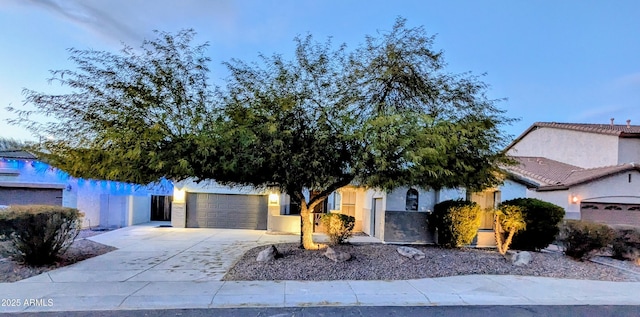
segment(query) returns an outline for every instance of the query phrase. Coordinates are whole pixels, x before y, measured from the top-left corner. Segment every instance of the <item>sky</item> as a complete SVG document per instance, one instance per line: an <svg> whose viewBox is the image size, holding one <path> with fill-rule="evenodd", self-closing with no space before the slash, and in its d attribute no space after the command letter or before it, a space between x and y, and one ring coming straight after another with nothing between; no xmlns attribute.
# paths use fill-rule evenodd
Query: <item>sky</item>
<svg viewBox="0 0 640 317"><path fill-rule="evenodd" d="M51 70L74 69L68 58L67 48L90 49L116 52L125 44L138 48L143 40L153 38L153 30L172 32L192 28L197 32L195 44L208 42L213 82L228 76L222 62L235 58L250 61L256 59L259 53L291 55L294 47L294 36L310 34L322 41L331 36L333 43L344 43L350 48L356 48L367 36L390 30L397 17L407 18L407 27L423 26L428 33L436 36L434 48L443 51L449 73L485 74L482 80L490 85L488 96L493 99L506 99L498 104L509 117L521 119L503 130L514 138L536 121L554 122L609 123L610 118L623 125L628 118L632 124L640 124L640 1L544 0L456 0L446 1L424 0L323 0L0 0L0 136L22 140L37 140L26 129L6 123L14 114L6 111L7 105L26 110L21 92L23 88L54 94L67 93L66 88L47 82Z"/></svg>

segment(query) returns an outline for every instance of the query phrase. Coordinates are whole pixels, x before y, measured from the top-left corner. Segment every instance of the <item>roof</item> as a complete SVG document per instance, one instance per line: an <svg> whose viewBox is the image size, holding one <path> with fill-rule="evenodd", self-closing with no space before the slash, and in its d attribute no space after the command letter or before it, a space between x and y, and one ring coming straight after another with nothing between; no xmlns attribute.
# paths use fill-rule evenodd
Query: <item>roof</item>
<svg viewBox="0 0 640 317"><path fill-rule="evenodd" d="M504 149L507 151L532 131L533 131L539 128L551 128L577 131L582 132L616 136L623 138L640 138L640 125L633 125L603 124L572 123L541 122L535 122L509 145Z"/></svg>
<svg viewBox="0 0 640 317"><path fill-rule="evenodd" d="M37 157L31 153L27 151L21 150L3 150L5 151L0 151L0 158L11 159L25 159L32 160L37 159Z"/></svg>
<svg viewBox="0 0 640 317"><path fill-rule="evenodd" d="M640 172L640 166L631 163L586 169L546 158L540 157L511 157L519 164L503 168L518 180L524 179L529 180L528 184L533 183L538 191L551 190L566 189L573 186L589 182L620 173L634 170Z"/></svg>

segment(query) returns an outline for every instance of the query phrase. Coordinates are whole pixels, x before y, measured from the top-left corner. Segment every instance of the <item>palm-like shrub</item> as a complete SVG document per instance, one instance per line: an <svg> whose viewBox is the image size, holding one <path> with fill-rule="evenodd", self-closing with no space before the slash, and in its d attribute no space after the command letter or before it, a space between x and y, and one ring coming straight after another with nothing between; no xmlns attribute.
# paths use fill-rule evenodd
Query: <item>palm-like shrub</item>
<svg viewBox="0 0 640 317"><path fill-rule="evenodd" d="M500 254L505 255L513 239L514 234L522 230L526 229L526 223L521 207L515 206L505 205L494 211L495 233L497 247ZM505 240L505 234L507 235Z"/></svg>

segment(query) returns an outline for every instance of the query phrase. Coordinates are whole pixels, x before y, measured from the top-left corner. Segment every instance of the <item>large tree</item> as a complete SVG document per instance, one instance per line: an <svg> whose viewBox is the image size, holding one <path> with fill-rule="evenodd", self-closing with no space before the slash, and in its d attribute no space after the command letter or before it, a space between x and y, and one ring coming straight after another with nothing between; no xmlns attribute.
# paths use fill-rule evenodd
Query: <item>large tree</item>
<svg viewBox="0 0 640 317"><path fill-rule="evenodd" d="M498 166L506 159L501 149L506 140L499 127L510 121L485 94L487 87L479 78L470 74L453 74L446 72L442 52L433 49L433 39L421 27L409 28L399 18L391 30L365 39L361 46L351 51L344 45L335 48L330 41L319 43L309 36L296 39L296 49L290 60L281 55L261 56L255 64L233 59L226 63L230 73L226 86L213 93L206 83L206 59L202 54L203 46L190 47L192 32L183 32L173 36L163 33L158 40L147 42L141 53L126 48L121 54L72 50L72 60L78 64L78 71L53 72L57 79L74 89L75 93L56 96L25 90L27 102L35 105L38 111L59 119L58 123L40 126L24 121L38 132L55 135L57 140L45 143L48 160L76 176L95 177L142 183L163 177L173 179L214 179L220 183L233 185L276 186L301 203L303 246L308 249L318 248L312 239L311 210L335 190L349 184L386 189L407 185L435 188L463 186L471 190L479 190L498 183Z"/></svg>
<svg viewBox="0 0 640 317"><path fill-rule="evenodd" d="M471 190L480 190L499 182L498 165L506 161L501 149L505 140L499 126L510 121L485 94L487 87L479 78L468 74L452 74L445 72L442 52L432 49L433 37L427 36L422 28L407 28L404 20L398 19L392 30L377 37L368 37L362 46L349 52L344 45L334 49L330 42L316 43L311 36L296 39L296 49L293 58L287 59L281 55L261 56L259 62L250 64L236 59L226 63L231 74L223 94L223 113L208 133L215 160L208 161L203 171L220 182L262 186L273 183L301 203L303 246L308 249L319 247L312 240L311 211L332 192L348 184L389 189L404 185L438 188L463 186ZM305 190L312 191L315 195L305 195Z"/></svg>

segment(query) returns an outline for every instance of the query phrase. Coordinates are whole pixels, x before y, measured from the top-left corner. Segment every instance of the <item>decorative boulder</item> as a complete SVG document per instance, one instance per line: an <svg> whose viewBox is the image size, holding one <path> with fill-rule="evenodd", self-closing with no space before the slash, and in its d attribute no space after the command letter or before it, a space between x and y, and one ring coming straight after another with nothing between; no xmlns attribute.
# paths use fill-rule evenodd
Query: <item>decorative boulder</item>
<svg viewBox="0 0 640 317"><path fill-rule="evenodd" d="M397 252L401 255L410 258L417 260L420 260L425 258L425 253L415 248L403 246L397 248Z"/></svg>
<svg viewBox="0 0 640 317"><path fill-rule="evenodd" d="M323 254L328 258L332 260L337 263L338 262L343 262L348 260L351 259L351 254L341 251L336 251L330 247L327 247L327 251Z"/></svg>
<svg viewBox="0 0 640 317"><path fill-rule="evenodd" d="M256 261L261 262L266 262L274 260L277 258L283 257L282 256L274 245L271 245L271 246L264 250L259 252L258 257L257 255Z"/></svg>
<svg viewBox="0 0 640 317"><path fill-rule="evenodd" d="M524 266L529 264L532 260L532 256L530 252L524 251L519 251L521 252L516 252L511 258L513 265L518 266Z"/></svg>

